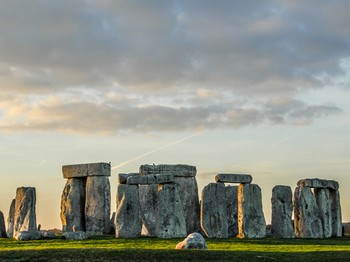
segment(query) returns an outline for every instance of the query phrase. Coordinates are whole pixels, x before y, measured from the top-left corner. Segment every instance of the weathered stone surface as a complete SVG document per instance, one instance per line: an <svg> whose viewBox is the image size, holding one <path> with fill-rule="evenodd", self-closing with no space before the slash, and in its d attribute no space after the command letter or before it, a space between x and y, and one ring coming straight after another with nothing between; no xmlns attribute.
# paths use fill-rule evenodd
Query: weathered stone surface
<svg viewBox="0 0 350 262"><path fill-rule="evenodd" d="M200 218L201 226L207 237L212 238L228 238L228 232L227 209L226 202L225 185L221 183L210 183L204 187L202 192L201 199L201 209Z"/></svg>
<svg viewBox="0 0 350 262"><path fill-rule="evenodd" d="M298 181L297 185L298 187L302 187L321 188L334 190L338 190L339 189L339 185L337 181L332 180L328 180L322 179L315 178L311 179L303 179Z"/></svg>
<svg viewBox="0 0 350 262"><path fill-rule="evenodd" d="M343 230L343 235L346 236L350 236L350 223L348 222L349 223L344 223L342 224Z"/></svg>
<svg viewBox="0 0 350 262"><path fill-rule="evenodd" d="M271 228L271 235L276 238L293 238L295 237L292 218L293 207L292 198L293 196L291 188L287 186L278 185L273 188L271 201L272 205Z"/></svg>
<svg viewBox="0 0 350 262"><path fill-rule="evenodd" d="M7 238L7 236L5 222L3 213L0 210L0 238Z"/></svg>
<svg viewBox="0 0 350 262"><path fill-rule="evenodd" d="M336 191L330 190L331 209L332 223L332 236L335 237L341 237L342 235L342 216L341 212L340 195L339 191Z"/></svg>
<svg viewBox="0 0 350 262"><path fill-rule="evenodd" d="M321 219L322 225L323 235L326 239L332 236L332 218L331 205L330 194L329 189L325 189L318 188L314 189L314 193L319 211L319 218Z"/></svg>
<svg viewBox="0 0 350 262"><path fill-rule="evenodd" d="M137 173L119 173L118 176L118 183L121 184L126 184L127 182L127 178L130 176L139 176L139 174Z"/></svg>
<svg viewBox="0 0 350 262"><path fill-rule="evenodd" d="M37 227L36 222L36 191L34 187L22 187L18 188L17 187L15 205L14 228L13 236L16 237L19 232L24 231L36 231Z"/></svg>
<svg viewBox="0 0 350 262"><path fill-rule="evenodd" d="M259 186L255 184L240 184L238 188L238 229L239 233L237 237L242 238L264 238L266 234L266 222L264 216L262 205L262 199L261 190Z"/></svg>
<svg viewBox="0 0 350 262"><path fill-rule="evenodd" d="M140 185L139 188L139 196L142 218L142 229L141 234L144 236L156 236L156 211L158 203L158 186L157 184L153 184L151 185Z"/></svg>
<svg viewBox="0 0 350 262"><path fill-rule="evenodd" d="M110 229L109 234L110 234L114 235L115 233L116 228L115 223L116 216L116 212L113 212L110 220Z"/></svg>
<svg viewBox="0 0 350 262"><path fill-rule="evenodd" d="M248 174L219 174L215 176L215 180L216 182L229 183L237 183L248 184L252 182L252 176Z"/></svg>
<svg viewBox="0 0 350 262"><path fill-rule="evenodd" d="M156 217L156 236L160 238L173 238L184 237L187 235L186 230L186 226L184 212L179 193L175 185L176 184L163 184L158 186L158 203Z"/></svg>
<svg viewBox="0 0 350 262"><path fill-rule="evenodd" d="M132 185L137 185L142 184L140 185L158 184L173 183L174 181L174 175L170 174L156 174L152 175L147 175L129 176L127 179L127 184Z"/></svg>
<svg viewBox="0 0 350 262"><path fill-rule="evenodd" d="M41 237L39 238L42 238L51 239L56 237L56 234L53 232L45 230L41 230L40 232L39 230Z"/></svg>
<svg viewBox="0 0 350 262"><path fill-rule="evenodd" d="M208 248L206 243L205 240L201 234L195 232L188 235L183 241L178 243L175 248L176 249L206 249Z"/></svg>
<svg viewBox="0 0 350 262"><path fill-rule="evenodd" d="M301 187L296 187L294 194L294 224L295 236L299 238L323 238L323 234L322 223L319 217L319 210L313 193L310 187Z"/></svg>
<svg viewBox="0 0 350 262"><path fill-rule="evenodd" d="M111 167L109 163L104 163L102 162L100 163L77 164L73 165L66 165L62 166L62 169L63 177L66 178L87 177L92 176L110 176L111 171Z"/></svg>
<svg viewBox="0 0 350 262"><path fill-rule="evenodd" d="M85 213L85 225L87 233L93 235L100 235L104 233L108 233L110 229L110 205L111 201L110 184L108 176L88 176L86 182L86 190Z"/></svg>
<svg viewBox="0 0 350 262"><path fill-rule="evenodd" d="M238 233L238 186L227 186L225 187L226 201L227 212L228 230L228 236L231 237L235 237Z"/></svg>
<svg viewBox="0 0 350 262"><path fill-rule="evenodd" d="M163 164L159 165L141 165L140 170L140 174L142 175L157 174L172 174L176 177L191 177L196 176L197 171L195 166L180 164L172 165Z"/></svg>
<svg viewBox="0 0 350 262"><path fill-rule="evenodd" d="M86 232L82 231L77 231L73 232L67 232L63 233L63 237L67 240L84 240L88 238L88 236Z"/></svg>
<svg viewBox="0 0 350 262"><path fill-rule="evenodd" d="M200 225L200 208L198 194L198 187L196 177L175 177L176 186L178 190L183 208L185 217L186 229L187 234L194 232L198 232Z"/></svg>
<svg viewBox="0 0 350 262"><path fill-rule="evenodd" d="M14 224L15 208L15 199L13 199L10 206L8 219L7 220L8 225L7 230L7 236L10 238L14 237L13 236Z"/></svg>
<svg viewBox="0 0 350 262"><path fill-rule="evenodd" d="M141 212L139 198L139 193L138 186L136 185L119 184L117 191L116 214L116 229L115 234L117 238L137 238L141 236L142 221L141 216Z"/></svg>
<svg viewBox="0 0 350 262"><path fill-rule="evenodd" d="M38 231L35 230L31 231L21 231L16 234L15 235L15 239L20 241L37 240L41 238L41 233Z"/></svg>
<svg viewBox="0 0 350 262"><path fill-rule="evenodd" d="M67 180L67 181L61 197L61 211L60 216L62 224L62 232L72 232L74 225L77 231L85 231L85 190L86 178L71 178Z"/></svg>

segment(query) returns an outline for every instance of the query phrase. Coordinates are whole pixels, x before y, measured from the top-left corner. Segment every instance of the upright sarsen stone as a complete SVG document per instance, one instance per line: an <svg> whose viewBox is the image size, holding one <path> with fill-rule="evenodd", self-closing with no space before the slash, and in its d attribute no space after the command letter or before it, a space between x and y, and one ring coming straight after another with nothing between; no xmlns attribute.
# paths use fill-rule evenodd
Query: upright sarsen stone
<svg viewBox="0 0 350 262"><path fill-rule="evenodd" d="M187 236L186 230L186 226L184 212L182 203L177 189L175 184L164 184L162 185L158 185L158 203L156 217L156 236L160 238L178 238Z"/></svg>
<svg viewBox="0 0 350 262"><path fill-rule="evenodd" d="M288 186L275 186L272 191L272 196L271 200L272 206L271 233L273 237L278 238L295 238L292 218L293 207L292 200L292 189Z"/></svg>
<svg viewBox="0 0 350 262"><path fill-rule="evenodd" d="M67 180L67 181L62 194L61 201L61 211L60 215L62 224L62 231L65 232L81 231L85 231L85 190L86 178L71 178Z"/></svg>
<svg viewBox="0 0 350 262"><path fill-rule="evenodd" d="M141 212L139 198L139 193L138 186L136 185L119 184L117 191L116 213L115 220L115 225L116 229L115 234L117 238L139 238L141 235L142 222L141 217Z"/></svg>
<svg viewBox="0 0 350 262"><path fill-rule="evenodd" d="M13 199L10 206L8 219L7 220L8 225L7 230L7 236L10 238L14 237L13 236L14 224L15 208L15 204L16 200L14 199Z"/></svg>
<svg viewBox="0 0 350 262"><path fill-rule="evenodd" d="M141 234L144 236L156 236L156 212L158 200L158 185L156 184L153 184L149 185L140 185L139 188L139 195L140 205L142 217L142 229Z"/></svg>
<svg viewBox="0 0 350 262"><path fill-rule="evenodd" d="M89 234L96 235L107 234L110 229L110 203L111 199L110 192L110 184L108 176L89 176L86 180L86 188L85 211L85 222L86 232Z"/></svg>
<svg viewBox="0 0 350 262"><path fill-rule="evenodd" d="M341 212L340 195L339 191L331 190L330 191L331 208L332 224L332 236L335 237L341 237L342 235L342 216Z"/></svg>
<svg viewBox="0 0 350 262"><path fill-rule="evenodd" d="M238 238L264 238L266 235L266 222L264 216L262 205L262 199L261 190L259 186L255 184L240 184L238 188L238 232L239 230Z"/></svg>
<svg viewBox="0 0 350 262"><path fill-rule="evenodd" d="M0 238L7 238L7 236L5 222L4 216L2 212L0 210Z"/></svg>
<svg viewBox="0 0 350 262"><path fill-rule="evenodd" d="M227 209L226 202L225 185L222 183L210 183L204 187L202 192L201 199L201 207L200 220L202 229L205 233L207 237L212 238L228 238L228 230Z"/></svg>
<svg viewBox="0 0 350 262"><path fill-rule="evenodd" d="M34 187L22 187L18 188L17 187L15 202L14 230L13 236L15 237L22 231L37 231L36 216L36 191Z"/></svg>
<svg viewBox="0 0 350 262"><path fill-rule="evenodd" d="M227 186L225 187L226 201L227 211L228 231L228 236L231 237L235 237L238 233L238 186Z"/></svg>
<svg viewBox="0 0 350 262"><path fill-rule="evenodd" d="M319 211L319 217L322 223L323 237L328 238L332 236L332 218L331 205L330 194L329 189L315 188L314 193Z"/></svg>
<svg viewBox="0 0 350 262"><path fill-rule="evenodd" d="M294 198L294 224L295 236L299 238L323 238L323 234L322 223L319 217L319 210L313 193L310 187L306 187L300 186L295 189Z"/></svg>

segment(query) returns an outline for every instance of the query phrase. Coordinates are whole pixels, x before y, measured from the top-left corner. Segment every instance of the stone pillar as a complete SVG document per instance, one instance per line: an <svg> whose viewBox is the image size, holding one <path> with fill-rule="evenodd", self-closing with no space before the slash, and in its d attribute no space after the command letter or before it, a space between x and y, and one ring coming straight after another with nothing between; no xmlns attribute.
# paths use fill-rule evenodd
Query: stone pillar
<svg viewBox="0 0 350 262"><path fill-rule="evenodd" d="M7 236L5 222L3 213L0 210L0 238L7 238Z"/></svg>
<svg viewBox="0 0 350 262"><path fill-rule="evenodd" d="M178 190L175 184L165 184L161 185L158 185L158 203L156 217L156 236L160 238L181 238L187 236L186 229L186 225L184 211L183 207Z"/></svg>
<svg viewBox="0 0 350 262"><path fill-rule="evenodd" d="M201 207L200 220L202 229L205 233L207 237L212 238L228 238L228 230L227 209L226 202L225 185L222 183L210 183L204 187L202 192L201 199Z"/></svg>
<svg viewBox="0 0 350 262"><path fill-rule="evenodd" d="M15 208L15 204L16 200L14 199L13 199L10 206L8 219L7 220L8 225L7 230L7 236L10 238L14 237L13 236L14 224Z"/></svg>
<svg viewBox="0 0 350 262"><path fill-rule="evenodd" d="M332 223L332 236L335 237L341 237L342 235L342 218L340 200L340 195L338 190L330 190L331 209Z"/></svg>
<svg viewBox="0 0 350 262"><path fill-rule="evenodd" d="M332 236L332 218L331 205L330 194L329 189L325 189L315 188L314 193L319 211L319 217L321 221L322 225L323 234L325 238L328 238Z"/></svg>
<svg viewBox="0 0 350 262"><path fill-rule="evenodd" d="M261 190L259 186L255 184L240 184L238 188L238 232L239 230L238 238L264 238L266 235L266 223L263 212L262 205L262 199Z"/></svg>
<svg viewBox="0 0 350 262"><path fill-rule="evenodd" d="M272 196L271 200L272 204L271 229L272 236L276 238L293 238L295 237L292 218L293 207L292 200L292 189L288 186L275 186L272 191Z"/></svg>
<svg viewBox="0 0 350 262"><path fill-rule="evenodd" d="M69 178L67 181L61 197L61 211L60 215L62 224L62 229L63 233L66 232L81 231L85 231L85 190L86 178Z"/></svg>
<svg viewBox="0 0 350 262"><path fill-rule="evenodd" d="M88 234L97 235L108 234L110 230L110 204L111 200L110 191L110 184L108 176L88 176L86 182L86 190L85 213L85 221L86 231Z"/></svg>
<svg viewBox="0 0 350 262"><path fill-rule="evenodd" d="M309 187L300 186L295 189L294 198L294 224L295 236L299 238L323 238L322 222L319 218L319 210L313 193Z"/></svg>
<svg viewBox="0 0 350 262"><path fill-rule="evenodd" d="M88 234L92 234L101 235L110 231L110 186L109 179L111 168L109 163L90 163L88 164L66 165L62 167L63 178L69 179L62 195L61 208L61 217L63 228L68 232L73 231L73 225L76 231L83 230L85 229ZM70 210L71 200L75 206L75 210ZM81 214L81 210L85 210L82 216ZM83 190L80 185L85 185ZM83 194L86 199L81 199ZM84 221L81 220L83 216Z"/></svg>
<svg viewBox="0 0 350 262"><path fill-rule="evenodd" d="M22 231L36 231L37 227L36 222L36 191L34 187L22 187L18 188L17 187L15 202L14 230L13 235L15 237Z"/></svg>
<svg viewBox="0 0 350 262"><path fill-rule="evenodd" d="M116 209L115 224L116 229L115 233L117 238L139 238L141 235L142 221L141 216L141 212L139 198L139 191L137 185L118 184L117 195Z"/></svg>
<svg viewBox="0 0 350 262"><path fill-rule="evenodd" d="M238 233L238 186L227 186L225 187L226 199L227 214L228 228L228 236L231 237L235 237Z"/></svg>
<svg viewBox="0 0 350 262"><path fill-rule="evenodd" d="M144 236L156 236L156 211L158 200L158 185L156 184L152 184L150 185L139 185L139 195L140 203L142 218L142 229L141 234Z"/></svg>

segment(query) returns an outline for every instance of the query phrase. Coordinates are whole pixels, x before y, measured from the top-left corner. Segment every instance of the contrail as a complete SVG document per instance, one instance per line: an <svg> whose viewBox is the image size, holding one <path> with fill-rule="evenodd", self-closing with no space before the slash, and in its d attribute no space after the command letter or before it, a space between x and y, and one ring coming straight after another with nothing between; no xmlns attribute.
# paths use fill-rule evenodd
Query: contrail
<svg viewBox="0 0 350 262"><path fill-rule="evenodd" d="M187 140L202 133L203 132L199 132L197 133L196 133L181 139L175 141L160 147L145 153L141 155L124 162L112 167L111 170L114 170L121 167L126 165L137 160L147 156L151 154L164 149L182 142Z"/></svg>

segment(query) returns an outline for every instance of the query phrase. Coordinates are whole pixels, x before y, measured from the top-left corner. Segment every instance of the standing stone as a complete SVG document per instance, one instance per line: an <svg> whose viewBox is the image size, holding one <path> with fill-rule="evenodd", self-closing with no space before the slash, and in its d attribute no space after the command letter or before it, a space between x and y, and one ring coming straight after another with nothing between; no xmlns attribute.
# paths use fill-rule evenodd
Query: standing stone
<svg viewBox="0 0 350 262"><path fill-rule="evenodd" d="M34 187L22 187L18 188L17 187L15 205L14 231L13 236L16 237L19 232L24 231L36 231L37 227L36 222L36 191Z"/></svg>
<svg viewBox="0 0 350 262"><path fill-rule="evenodd" d="M7 220L8 225L7 230L7 236L10 238L14 237L13 236L14 224L15 208L15 199L13 199L10 206L8 219Z"/></svg>
<svg viewBox="0 0 350 262"><path fill-rule="evenodd" d="M309 187L304 187L302 186L295 189L294 198L294 224L295 236L299 238L323 238L322 222L319 218L319 210L314 195Z"/></svg>
<svg viewBox="0 0 350 262"><path fill-rule="evenodd" d="M178 238L186 236L186 226L184 212L179 193L175 185L176 184L164 184L162 185L158 185L158 203L156 217L156 236L160 238Z"/></svg>
<svg viewBox="0 0 350 262"><path fill-rule="evenodd" d="M292 189L288 186L275 186L272 191L272 196L271 200L272 204L272 216L271 233L273 237L278 238L295 238L292 217L293 208L292 199Z"/></svg>
<svg viewBox="0 0 350 262"><path fill-rule="evenodd" d="M101 235L104 233L108 233L110 229L110 203L111 199L110 192L110 184L108 176L88 176L86 182L86 189L85 212L85 224L87 233L93 235Z"/></svg>
<svg viewBox="0 0 350 262"><path fill-rule="evenodd" d="M266 222L264 216L262 205L262 197L261 190L259 186L255 184L240 184L238 188L238 232L239 230L238 238L264 238L266 234Z"/></svg>
<svg viewBox="0 0 350 262"><path fill-rule="evenodd" d="M67 180L67 181L61 197L61 211L60 215L62 224L62 232L73 232L73 228L74 226L76 231L85 231L85 190L86 178L71 178Z"/></svg>
<svg viewBox="0 0 350 262"><path fill-rule="evenodd" d="M2 212L0 210L0 238L7 238L7 236L5 224L4 216Z"/></svg>
<svg viewBox="0 0 350 262"><path fill-rule="evenodd" d="M109 234L114 235L115 233L116 228L115 226L115 222L116 212L113 212L110 220L110 229Z"/></svg>
<svg viewBox="0 0 350 262"><path fill-rule="evenodd" d="M210 183L203 188L201 199L201 211L200 216L201 226L207 237L212 238L228 238L228 226L225 187L224 183Z"/></svg>
<svg viewBox="0 0 350 262"><path fill-rule="evenodd" d="M116 229L115 233L117 238L139 238L141 235L142 222L141 215L138 186L136 185L119 184L117 191L116 214L115 222L116 224Z"/></svg>
<svg viewBox="0 0 350 262"><path fill-rule="evenodd" d="M235 237L238 233L238 186L227 186L225 187L226 199L227 214L228 228L228 236L231 237Z"/></svg>
<svg viewBox="0 0 350 262"><path fill-rule="evenodd" d="M158 186L157 184L154 184L150 185L140 185L139 188L139 195L140 205L142 217L142 229L141 234L144 236L156 236L156 212L158 201Z"/></svg>
<svg viewBox="0 0 350 262"><path fill-rule="evenodd" d="M199 218L200 208L198 194L198 187L197 183L196 176L197 171L195 166L185 165L181 164L171 165L163 165L141 165L140 170L140 175L163 174L169 174L174 176L177 187L185 213L186 229L187 234L199 231Z"/></svg>
<svg viewBox="0 0 350 262"><path fill-rule="evenodd" d="M321 219L322 225L323 234L325 238L328 238L332 236L332 215L331 208L330 193L328 189L325 189L315 188L314 191L315 196L317 205L319 210L319 218Z"/></svg>
<svg viewBox="0 0 350 262"><path fill-rule="evenodd" d="M341 212L340 195L338 189L337 191L333 190L330 190L331 209L332 223L332 236L335 237L341 237L342 235L342 216Z"/></svg>

